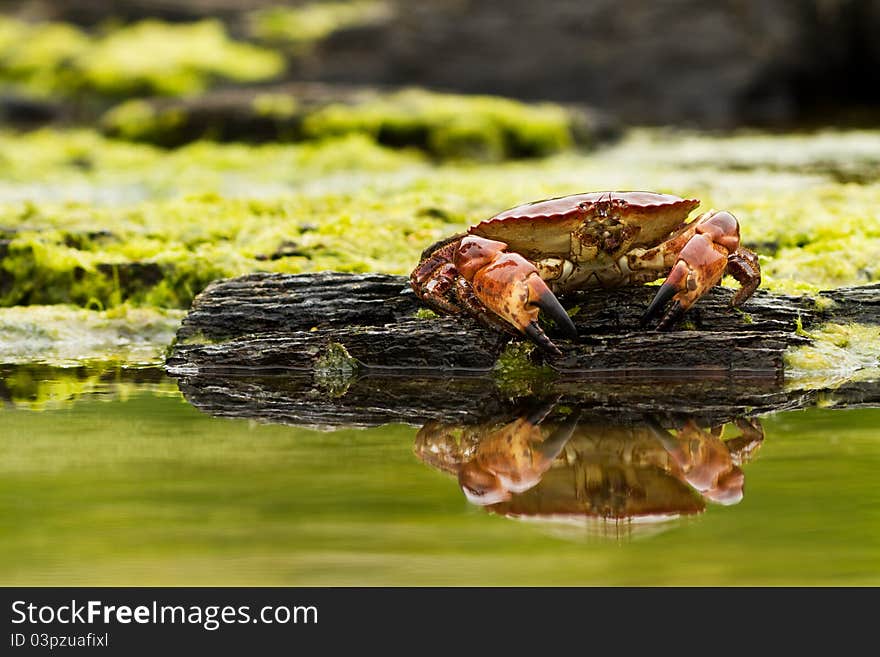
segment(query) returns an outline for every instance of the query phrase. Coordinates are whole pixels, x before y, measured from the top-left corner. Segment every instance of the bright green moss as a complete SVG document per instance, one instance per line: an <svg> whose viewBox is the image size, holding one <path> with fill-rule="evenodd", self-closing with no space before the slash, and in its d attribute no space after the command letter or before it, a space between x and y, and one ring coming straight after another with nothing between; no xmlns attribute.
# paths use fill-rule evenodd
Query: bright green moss
<svg viewBox="0 0 880 657"><path fill-rule="evenodd" d="M174 141L185 119L181 111L176 109L158 110L148 102L141 100L132 100L123 103L113 108L102 117L101 122L104 129L115 137L129 141L154 143L159 145Z"/></svg>
<svg viewBox="0 0 880 657"><path fill-rule="evenodd" d="M182 308L212 279L254 271L301 272L328 270L408 274L426 246L516 203L592 189L646 188L703 198L703 207L730 208L740 219L744 241L760 250L766 290L804 294L826 288L878 280L880 183L851 184L785 172L728 170L723 165L693 167L691 148L707 149L718 141L734 156L739 142L708 137L650 138L640 132L616 146L587 155L568 152L546 159L477 165L453 162L434 166L415 153L385 149L363 135L294 145L272 144L257 146L200 142L170 151L101 138L91 131L44 131L18 135L0 133L0 226L7 227L0 239L12 239L9 255L0 267L8 282L0 287L3 303L68 303L107 309L124 302ZM805 154L815 148L809 136L796 138ZM139 285L136 277L157 271L160 279ZM861 140L880 144L880 135L858 133ZM790 138L762 137L770 143Z"/></svg>
<svg viewBox="0 0 880 657"><path fill-rule="evenodd" d="M468 115L449 120L441 125L427 127L424 137L419 129L411 130L414 141L425 140L425 149L434 156L447 159L466 159L482 161L499 161L507 157L507 147L503 130L486 117ZM387 126L380 126L376 133L380 138L393 140L406 138L405 133L392 136L383 136L383 130L387 131Z"/></svg>
<svg viewBox="0 0 880 657"><path fill-rule="evenodd" d="M134 144L103 138L93 132L82 130L63 132L46 129L22 134L0 133L0 205L18 201L16 213L31 213L39 220L40 206L33 202L60 198L78 202L76 208L69 203L62 226L88 228L93 217L88 216L91 204L133 204L146 198L167 198L188 195L245 196L263 199L289 195L301 186L320 186L325 177L328 191L344 182L344 191L371 179L378 174L407 170L408 175L419 170L424 160L416 154L393 151L379 146L366 137L355 135L325 142L296 145L268 144L256 146L197 142L170 152L143 144Z"/></svg>
<svg viewBox="0 0 880 657"><path fill-rule="evenodd" d="M220 21L207 20L188 24L169 24L148 20L112 32L98 41L79 65L82 69L86 86L109 95L126 95L136 93L153 93L167 95L177 95L202 91L214 78L225 78L239 82L262 80L277 76L285 68L282 58L273 52L248 44L230 41Z"/></svg>
<svg viewBox="0 0 880 657"><path fill-rule="evenodd" d="M92 299L108 300L111 292L106 285L84 291L81 282L86 273L93 270L93 263L90 254L65 246L59 232L48 232L43 236L26 232L11 241L6 257L0 263L1 274L10 281L0 299L0 305L7 306L22 304L71 302L84 306Z"/></svg>
<svg viewBox="0 0 880 657"><path fill-rule="evenodd" d="M48 95L52 93L72 93L81 86L81 75L70 65L86 54L90 47L90 39L76 27L59 23L28 24L11 18L0 16L0 79L19 84L29 91L41 95Z"/></svg>
<svg viewBox="0 0 880 657"><path fill-rule="evenodd" d="M538 365L534 359L535 346L529 342L510 342L499 357L492 371L493 378L500 390L512 398L522 396L538 394L547 387L555 379L555 371L547 365Z"/></svg>
<svg viewBox="0 0 880 657"><path fill-rule="evenodd" d="M420 308L416 311L415 316L418 319L427 320L434 319L438 317L437 313L427 308Z"/></svg>
<svg viewBox="0 0 880 657"><path fill-rule="evenodd" d="M344 395L353 379L357 374L359 366L357 360L350 355L344 345L331 342L315 362L315 370L314 374L316 383L332 397L338 397Z"/></svg>
<svg viewBox="0 0 880 657"><path fill-rule="evenodd" d="M337 30L380 20L390 15L391 9L386 2L371 0L357 0L349 2L315 2L292 7L284 6L269 7L251 12L248 17L250 35L258 39L291 46L294 52L300 53L309 45L326 37Z"/></svg>
<svg viewBox="0 0 880 657"><path fill-rule="evenodd" d="M0 222L13 226L23 220L42 229L17 233L10 243L8 255L0 265L11 280L0 301L4 305L35 303L70 303L107 309L124 301L159 307L187 307L196 294L214 279L262 270L290 272L327 270L356 271L392 270L403 274L422 245L416 236L431 225L430 219L413 220L406 205L390 206L374 201L357 210L338 197L300 197L268 202L207 196L144 204L127 210L43 205L38 212L18 213L12 208L0 213ZM297 243L296 255L272 259L272 254L291 239ZM112 237L89 237L95 227L107 227ZM70 230L55 228L69 224Z"/></svg>
<svg viewBox="0 0 880 657"><path fill-rule="evenodd" d="M789 386L795 388L833 388L843 382L855 379L874 379L880 375L880 327L854 324L843 325L831 323L810 331L809 336L813 342L808 345L790 349L785 355L786 379Z"/></svg>
<svg viewBox="0 0 880 657"><path fill-rule="evenodd" d="M272 78L283 72L284 60L277 52L231 40L220 22L209 20L186 24L175 24L149 20L109 30L105 33L91 36L70 25L51 23L28 23L0 17L0 78L20 84L27 90L42 95L63 95L93 93L113 97L141 94L179 95L200 92L219 79L247 82Z"/></svg>
<svg viewBox="0 0 880 657"><path fill-rule="evenodd" d="M528 105L507 99L485 96L461 96L433 93L413 89L353 105L336 104L319 109L304 119L303 130L306 136L318 138L356 133L369 135L382 144L393 146L412 146L420 148L441 159L472 159L495 161L508 158L546 156L572 146L571 117L567 111L556 105Z"/></svg>
<svg viewBox="0 0 880 657"><path fill-rule="evenodd" d="M254 109L257 115L282 120L286 120L297 116L299 106L296 98L292 94L272 93L263 93L254 97L253 104Z"/></svg>
<svg viewBox="0 0 880 657"><path fill-rule="evenodd" d="M413 89L407 91L381 95L356 103L339 103L315 106L298 100L294 95L274 93L257 95L252 102L253 119L273 119L279 141L323 140L358 135L388 147L420 149L439 160L467 160L491 162L514 158L541 157L564 151L573 145L574 116L562 107L550 104L532 105L497 97L442 94ZM132 100L112 109L102 117L101 126L104 133L117 138L166 145L182 144L181 131L192 137L210 130L210 125L188 125L183 106L151 105L141 100Z"/></svg>

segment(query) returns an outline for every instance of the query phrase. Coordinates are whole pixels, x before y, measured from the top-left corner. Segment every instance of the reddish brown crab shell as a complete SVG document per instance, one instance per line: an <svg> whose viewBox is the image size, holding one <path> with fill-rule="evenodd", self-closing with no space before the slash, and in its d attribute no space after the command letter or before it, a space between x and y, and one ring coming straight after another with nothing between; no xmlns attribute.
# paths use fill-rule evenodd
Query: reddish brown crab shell
<svg viewBox="0 0 880 657"><path fill-rule="evenodd" d="M525 204L505 211L470 228L469 233L507 243L509 249L530 258L569 255L571 247L571 234L586 220L593 219L598 222L612 220L639 228L630 247L653 247L677 228L700 203L698 199L685 199L672 195L639 191L619 192L596 192L572 195Z"/></svg>

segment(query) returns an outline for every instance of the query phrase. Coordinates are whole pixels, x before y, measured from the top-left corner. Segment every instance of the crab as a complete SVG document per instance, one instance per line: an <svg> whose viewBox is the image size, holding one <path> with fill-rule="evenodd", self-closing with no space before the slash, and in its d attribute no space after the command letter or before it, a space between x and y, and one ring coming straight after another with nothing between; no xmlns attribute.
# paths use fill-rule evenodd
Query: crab
<svg viewBox="0 0 880 657"><path fill-rule="evenodd" d="M733 307L743 304L759 286L761 278L758 256L741 245L739 223L732 213L722 210L708 210L689 222L687 217L701 202L656 192L627 191L582 193L520 205L470 227L467 232L441 240L424 251L409 280L415 293L428 307L442 313L472 315L486 325L517 335L523 334L545 351L558 356L562 353L537 321L542 310L569 339L577 340L577 329L556 296L588 288L609 288L645 284L668 274L642 317L643 327L659 316L656 329L670 328L695 302L729 273L741 286L730 302Z"/></svg>
<svg viewBox="0 0 880 657"><path fill-rule="evenodd" d="M431 421L418 430L413 451L422 462L457 477L461 490L471 503L506 515L570 517L598 516L616 519L701 513L707 501L726 506L737 504L743 499L745 478L742 467L757 452L764 440L763 426L757 417L738 417L727 423L702 428L694 418L681 418L667 429L653 416L622 423L576 408L564 416L552 414L558 399L507 422L491 420L472 425ZM724 437L732 431L739 435Z"/></svg>

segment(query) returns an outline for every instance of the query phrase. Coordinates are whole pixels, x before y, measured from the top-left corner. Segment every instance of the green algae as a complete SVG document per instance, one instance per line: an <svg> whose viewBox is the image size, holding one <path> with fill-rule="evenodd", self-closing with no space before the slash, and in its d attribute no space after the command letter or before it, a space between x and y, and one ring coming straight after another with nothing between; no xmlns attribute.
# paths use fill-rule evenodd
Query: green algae
<svg viewBox="0 0 880 657"><path fill-rule="evenodd" d="M828 323L807 332L800 327L799 332L812 340L810 344L789 349L785 354L786 384L792 388L832 389L845 382L857 380L876 380L880 375L880 327L856 324L842 324Z"/></svg>
<svg viewBox="0 0 880 657"><path fill-rule="evenodd" d="M820 312L826 312L832 310L836 306L836 302L832 298L825 296L818 296L813 299L813 306L816 311Z"/></svg>
<svg viewBox="0 0 880 657"><path fill-rule="evenodd" d="M728 208L740 218L744 242L759 251L766 290L810 294L818 290L880 280L880 182L857 184L793 172L737 170L701 158L717 143L730 158L738 154L738 139L637 132L615 146L588 154L567 152L539 160L480 164L456 162L433 164L415 152L386 149L364 134L301 144L244 145L200 142L170 151L102 138L93 132L44 130L25 134L0 133L0 224L8 253L0 266L0 302L5 305L25 303L74 303L83 307L110 308L120 304L184 308L211 279L258 271L295 273L329 270L407 274L427 245L520 202L591 189L651 189L702 198L704 208ZM828 135L823 133L793 137L744 136L748 145L781 143L783 153L800 152L806 165L811 157L832 158ZM880 134L859 132L857 141L880 144ZM842 134L843 145L856 143L853 137ZM843 148L834 157L847 157Z"/></svg>
<svg viewBox="0 0 880 657"><path fill-rule="evenodd" d="M304 187L315 189L323 186L349 189L383 172L416 172L425 160L415 153L394 151L380 147L366 137L354 135L340 139L294 145L273 144L253 145L198 142L170 151L143 144L135 144L104 138L90 130L61 131L47 129L20 134L0 132L0 204L19 203L19 212L41 215L36 201L83 201L82 208L69 210L66 224L82 225L86 205L132 204L140 200L187 196L248 197L258 202L262 198L282 196Z"/></svg>
<svg viewBox="0 0 880 657"><path fill-rule="evenodd" d="M332 397L338 397L343 396L358 373L359 367L358 361L350 355L345 346L339 343L331 342L316 360L314 366L315 383L324 390Z"/></svg>
<svg viewBox="0 0 880 657"><path fill-rule="evenodd" d="M532 343L515 341L508 344L497 360L492 371L492 376L500 391L512 398L542 394L557 376L550 366L536 362L536 348Z"/></svg>
<svg viewBox="0 0 880 657"><path fill-rule="evenodd" d="M271 50L230 39L221 23L214 20L175 24L152 20L107 29L100 34L90 35L73 26L60 23L28 23L0 16L0 78L36 95L72 96L88 93L111 97L121 97L133 94L152 95L176 95L198 93L221 79L243 82L271 79L283 71L285 64L282 56Z"/></svg>
<svg viewBox="0 0 880 657"><path fill-rule="evenodd" d="M288 6L273 6L253 11L248 16L249 35L258 40L285 46L294 54L302 54L312 45L338 30L372 23L388 17L392 13L388 3L372 0L356 0L351 2L314 2L292 7Z"/></svg>
<svg viewBox="0 0 880 657"><path fill-rule="evenodd" d="M751 324L755 322L751 314L745 312L738 308L732 308L741 318L744 324Z"/></svg>
<svg viewBox="0 0 880 657"><path fill-rule="evenodd" d="M221 344L224 340L208 336L200 330L182 339L176 340L174 344L179 345L204 345ZM174 345L169 345L169 350L172 346Z"/></svg>
<svg viewBox="0 0 880 657"><path fill-rule="evenodd" d="M254 109L259 116L263 116L281 120L287 120L296 116L299 108L297 100L293 95L280 93L260 93L255 96L252 102Z"/></svg>
<svg viewBox="0 0 880 657"><path fill-rule="evenodd" d="M165 346L170 343L183 314L182 312L132 307L128 305L119 306L109 311L97 311L62 305L47 306L21 306L10 308L0 308L0 363L39 363L60 367L67 367L85 362L100 362L142 366L162 363Z"/></svg>
<svg viewBox="0 0 880 657"><path fill-rule="evenodd" d="M542 157L568 149L574 144L573 115L561 106L550 104L530 105L503 98L488 96L464 96L434 93L418 89L411 89L356 104L336 104L321 108L303 119L303 132L307 137L318 138L351 134L367 134L382 144L393 146L416 146L441 159L463 159L494 161L522 157Z"/></svg>
<svg viewBox="0 0 880 657"><path fill-rule="evenodd" d="M103 130L114 137L128 141L152 143L160 145L173 142L184 125L186 120L183 112L175 108L159 110L145 100L136 99L124 102L105 113L101 120Z"/></svg>
<svg viewBox="0 0 880 657"><path fill-rule="evenodd" d="M579 114L554 104L529 104L501 97L446 94L417 89L410 89L399 92L364 94L362 99L336 103L314 102L291 93L269 92L256 95L249 106L239 107L232 114L239 118L251 112L253 120L268 119L274 127L274 139L281 141L316 141L353 135L365 136L379 144L393 148L413 148L426 152L435 159L492 162L508 159L542 157L569 149L577 142L584 147L588 142L578 136ZM202 135L224 132L223 119L206 120L200 117L190 122L185 102L170 104L133 99L111 109L101 119L102 132L115 138L170 146L179 145ZM266 139L261 130L254 137Z"/></svg>

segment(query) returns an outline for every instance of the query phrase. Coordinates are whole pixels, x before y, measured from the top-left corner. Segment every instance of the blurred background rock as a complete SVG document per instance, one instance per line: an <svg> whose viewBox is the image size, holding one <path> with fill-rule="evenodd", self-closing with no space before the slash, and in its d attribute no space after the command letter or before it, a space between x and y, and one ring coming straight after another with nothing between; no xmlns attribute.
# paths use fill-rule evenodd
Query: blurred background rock
<svg viewBox="0 0 880 657"><path fill-rule="evenodd" d="M82 0L2 0L0 12L29 21L72 22L88 32L151 18L184 22L220 19L232 38L250 41L284 54L284 70L270 77L275 81L300 80L392 87L416 85L447 91L501 95L528 100L550 100L590 106L632 124L671 124L724 129L742 125L785 126L800 123L871 122L880 98L880 0L732 0L722 1L554 0L538 3L527 0L356 0L352 2L290 2L283 5L267 0ZM49 109L18 104L11 109L44 116Z"/></svg>

